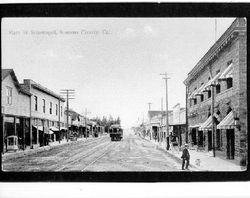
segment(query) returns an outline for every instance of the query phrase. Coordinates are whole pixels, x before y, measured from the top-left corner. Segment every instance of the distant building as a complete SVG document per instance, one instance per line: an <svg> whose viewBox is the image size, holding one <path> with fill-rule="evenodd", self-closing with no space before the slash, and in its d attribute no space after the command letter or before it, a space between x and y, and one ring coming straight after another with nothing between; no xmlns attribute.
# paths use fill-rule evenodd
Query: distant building
<svg viewBox="0 0 250 198"><path fill-rule="evenodd" d="M12 136L17 136L18 140L18 148L25 149L25 147L31 145L30 120L30 106L31 94L27 91L21 87L13 70L14 69L1 69L2 76L1 99L1 104L2 130L4 143L2 149L5 152L7 149L7 137Z"/></svg>
<svg viewBox="0 0 250 198"><path fill-rule="evenodd" d="M246 35L246 20L243 18L237 18L188 74L187 78L184 82L187 88L187 103L188 125L189 134L187 138L190 144L198 147L202 147L207 151L212 151L214 148L219 153L223 155L228 159L239 159L247 155L247 91L246 70L247 66ZM212 132L214 130L214 139Z"/></svg>
<svg viewBox="0 0 250 198"><path fill-rule="evenodd" d="M47 145L49 140L51 139L54 141L59 138L61 129L60 129L64 124L64 104L65 100L60 96L52 91L41 85L29 79L25 79L21 87L26 90L32 94L31 98L30 115L31 119L32 131L31 139L32 137L32 143L34 147L40 146Z"/></svg>
<svg viewBox="0 0 250 198"><path fill-rule="evenodd" d="M178 103L171 109L173 109L170 120L169 125L171 129L171 133L172 139L171 141L176 143L178 146L182 146L185 141L186 131L186 109L182 107L180 107L180 103Z"/></svg>

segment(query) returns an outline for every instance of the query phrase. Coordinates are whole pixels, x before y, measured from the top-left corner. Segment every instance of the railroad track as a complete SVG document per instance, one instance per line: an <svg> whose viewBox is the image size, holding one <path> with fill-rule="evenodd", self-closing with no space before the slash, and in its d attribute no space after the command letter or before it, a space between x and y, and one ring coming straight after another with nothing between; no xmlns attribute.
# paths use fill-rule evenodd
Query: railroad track
<svg viewBox="0 0 250 198"><path fill-rule="evenodd" d="M95 146L87 151L87 152L83 154L82 152L76 155L75 154L73 161L72 159L65 162L64 160L64 165L53 170L56 171L66 171L66 170L71 168L75 166L75 167L80 165L82 164L86 164L86 158L96 155L98 150L105 150L110 147L113 146L113 143L109 141L104 141L106 142L100 142ZM99 154L98 157L91 161L91 163L87 163L87 165L92 164L93 164L92 161L97 161L96 159L98 158L99 160L100 156ZM79 171L86 169L78 168L80 169ZM103 153L101 155L105 156L103 154ZM86 150L86 147L85 148Z"/></svg>
<svg viewBox="0 0 250 198"><path fill-rule="evenodd" d="M86 150L92 147L92 146L97 144L97 145L101 144L105 142L107 142L106 138L101 138L103 139L93 139L87 142L83 145L81 144L75 145L76 147L74 148L70 147L66 147L64 153L62 153L59 155L67 154L69 149L73 149L72 150L71 156L74 156L74 158L81 157L82 157L82 153L80 152L79 154L79 149L83 149ZM63 157L62 159L58 160L56 165L51 166L49 169L52 171L59 171L62 169L58 166L60 166L60 164L64 164L69 162L70 163L71 159L70 161L69 157Z"/></svg>
<svg viewBox="0 0 250 198"><path fill-rule="evenodd" d="M114 146L115 142L111 142L111 143L108 147L108 149L104 152L103 152L99 155L93 160L86 165L81 171L82 172L84 172L87 168L95 163L109 153L113 150L117 150L115 149L119 146L118 145L117 143L115 147ZM109 149L112 147L113 147L113 149Z"/></svg>

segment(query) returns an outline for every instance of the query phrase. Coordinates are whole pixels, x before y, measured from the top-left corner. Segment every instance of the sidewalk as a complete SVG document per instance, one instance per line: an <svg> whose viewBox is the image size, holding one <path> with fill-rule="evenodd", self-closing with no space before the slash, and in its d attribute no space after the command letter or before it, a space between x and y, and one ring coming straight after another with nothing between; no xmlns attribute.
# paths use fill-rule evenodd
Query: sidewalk
<svg viewBox="0 0 250 198"><path fill-rule="evenodd" d="M53 148L63 146L67 144L74 144L80 141L86 141L90 139L94 139L94 137L88 137L87 139L83 137L81 138L77 138L77 141L70 141L69 139L68 143L66 139L61 140L60 144L58 141L52 142L49 143L49 145L35 148L31 149L28 147L24 150L19 150L15 152L7 152L3 154L2 155L2 160L12 159L17 158L24 156L25 156L38 153L45 151L51 150ZM100 136L98 138L106 136L104 135Z"/></svg>
<svg viewBox="0 0 250 198"><path fill-rule="evenodd" d="M247 169L241 169L241 166L236 164L234 160L230 161L231 160L224 159L218 155L215 157L213 157L213 153L212 152L200 151L189 149L190 157L190 166L200 170L201 171L244 171ZM160 144L154 140L151 139L151 140L147 137L143 139L145 139L152 142L172 156L178 160L181 160L182 151L178 151L173 149L168 151L166 150L166 146L164 143Z"/></svg>

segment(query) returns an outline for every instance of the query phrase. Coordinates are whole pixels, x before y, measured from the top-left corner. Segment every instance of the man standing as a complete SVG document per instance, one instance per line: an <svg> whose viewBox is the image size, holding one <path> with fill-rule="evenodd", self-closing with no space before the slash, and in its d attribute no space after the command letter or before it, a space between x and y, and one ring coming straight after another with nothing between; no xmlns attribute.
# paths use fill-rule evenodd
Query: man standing
<svg viewBox="0 0 250 198"><path fill-rule="evenodd" d="M183 150L183 152L181 158L183 159L182 166L182 170L184 170L185 162L186 160L186 165L185 169L189 170L188 169L189 164L190 156L188 149L188 144L185 144L185 146Z"/></svg>

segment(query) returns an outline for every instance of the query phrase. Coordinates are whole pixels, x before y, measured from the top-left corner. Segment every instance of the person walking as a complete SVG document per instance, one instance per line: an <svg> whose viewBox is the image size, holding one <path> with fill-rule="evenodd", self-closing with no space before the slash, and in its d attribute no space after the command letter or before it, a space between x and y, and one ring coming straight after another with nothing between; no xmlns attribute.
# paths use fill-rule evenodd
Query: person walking
<svg viewBox="0 0 250 198"><path fill-rule="evenodd" d="M182 164L182 170L184 170L184 166L185 166L185 168L185 169L190 170L188 168L189 164L190 156L188 149L188 144L185 144L185 146L183 150L181 158L183 159ZM185 165L185 161L186 163L186 167Z"/></svg>

